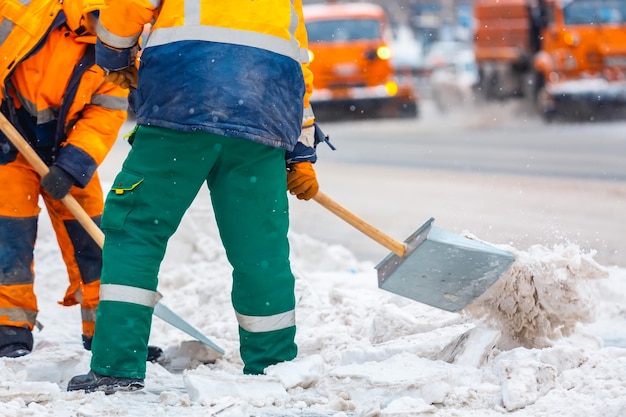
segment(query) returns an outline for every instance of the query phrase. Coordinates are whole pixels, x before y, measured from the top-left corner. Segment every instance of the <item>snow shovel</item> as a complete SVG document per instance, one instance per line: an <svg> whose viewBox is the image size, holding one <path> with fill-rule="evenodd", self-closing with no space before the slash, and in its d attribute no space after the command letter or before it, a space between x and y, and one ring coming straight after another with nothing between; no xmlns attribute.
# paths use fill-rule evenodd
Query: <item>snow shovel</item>
<svg viewBox="0 0 626 417"><path fill-rule="evenodd" d="M392 252L375 267L378 272L378 287L382 289L446 311L457 312L469 305L489 288L511 265L516 258L512 253L498 249L487 244L466 238L446 231L433 226L434 218L428 220L402 243L395 240L363 220L321 192L317 192L313 199L327 209Z"/></svg>
<svg viewBox="0 0 626 417"><path fill-rule="evenodd" d="M2 113L0 113L0 128L5 135L11 142L22 154L38 173L42 177L46 175L49 171L48 167L41 159L28 143ZM224 350L214 343L182 318L158 301L154 309L154 315L205 344L221 354L224 354ZM78 221L85 229L100 248L103 248L105 236L101 230L89 216L75 199L72 195L68 194L61 200Z"/></svg>

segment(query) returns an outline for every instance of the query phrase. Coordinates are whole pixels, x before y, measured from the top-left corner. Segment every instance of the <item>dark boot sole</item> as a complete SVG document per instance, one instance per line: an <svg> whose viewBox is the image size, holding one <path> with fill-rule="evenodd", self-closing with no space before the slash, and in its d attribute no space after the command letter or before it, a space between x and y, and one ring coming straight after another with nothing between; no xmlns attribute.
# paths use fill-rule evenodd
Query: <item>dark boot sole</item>
<svg viewBox="0 0 626 417"><path fill-rule="evenodd" d="M107 395L113 394L117 392L132 392L140 390L144 388L144 384L140 383L134 383L129 385L105 385L81 387L79 386L68 386L68 391L83 391L86 393L103 392Z"/></svg>
<svg viewBox="0 0 626 417"><path fill-rule="evenodd" d="M118 378L99 375L91 371L87 374L74 377L68 384L67 389L69 391L82 391L89 393L99 391L103 392L107 395L113 394L117 392L130 392L143 389L145 385L143 380L131 378Z"/></svg>

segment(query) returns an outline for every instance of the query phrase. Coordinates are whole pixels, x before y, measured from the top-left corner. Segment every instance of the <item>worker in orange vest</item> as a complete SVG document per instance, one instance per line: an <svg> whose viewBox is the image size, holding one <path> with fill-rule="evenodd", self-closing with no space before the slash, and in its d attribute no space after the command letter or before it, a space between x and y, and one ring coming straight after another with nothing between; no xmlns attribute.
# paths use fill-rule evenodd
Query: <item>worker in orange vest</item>
<svg viewBox="0 0 626 417"><path fill-rule="evenodd" d="M41 195L48 211L67 269L70 283L61 304L67 306L80 304L82 317L82 337L85 348L90 349L99 297L101 265L101 250L60 200L69 193L76 199L94 221L98 224L103 210L103 195L96 170L114 144L121 126L126 119L128 90L106 80L104 71L95 64L95 27L103 0L1 0L0 13L0 57L5 57L0 66L1 110L49 167L50 173L41 178L5 137L0 133L0 277L0 357L16 357L26 355L33 350L32 330L37 324L38 307L34 289L33 255L40 209L37 202Z"/></svg>

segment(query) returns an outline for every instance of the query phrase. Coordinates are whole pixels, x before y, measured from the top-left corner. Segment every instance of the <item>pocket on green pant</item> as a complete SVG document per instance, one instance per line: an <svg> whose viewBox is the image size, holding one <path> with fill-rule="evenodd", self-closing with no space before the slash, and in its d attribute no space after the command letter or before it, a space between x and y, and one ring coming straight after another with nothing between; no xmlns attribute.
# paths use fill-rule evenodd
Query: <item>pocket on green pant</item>
<svg viewBox="0 0 626 417"><path fill-rule="evenodd" d="M134 206L137 194L144 179L141 175L136 174L125 171L122 171L117 175L106 199L104 213L101 222L102 229L112 229L119 230L123 229L127 218Z"/></svg>

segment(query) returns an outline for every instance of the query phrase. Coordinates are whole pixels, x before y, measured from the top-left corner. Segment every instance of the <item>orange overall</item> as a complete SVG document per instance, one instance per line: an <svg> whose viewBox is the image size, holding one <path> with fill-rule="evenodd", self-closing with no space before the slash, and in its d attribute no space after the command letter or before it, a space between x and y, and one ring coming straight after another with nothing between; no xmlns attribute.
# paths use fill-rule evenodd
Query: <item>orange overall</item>
<svg viewBox="0 0 626 417"><path fill-rule="evenodd" d="M0 70L2 111L48 165L55 164L71 175L76 182L69 192L98 224L103 208L103 196L96 170L116 140L120 128L126 117L128 91L104 80L104 72L96 66L93 46L95 37L86 33L82 25L87 12L93 11L97 0L84 7L82 0L67 0L62 4L56 0L31 0L29 8L26 0L4 0L0 10L0 24L7 24L15 28L8 34L0 32L0 56L16 57L11 63L5 59ZM40 177L0 132L0 325L34 329L38 310L34 288L33 257L39 211L38 200L42 196L51 220L68 272L70 284L61 305L81 304L83 337L90 339L94 331L95 312L99 298L101 251L59 199L54 201L40 186ZM28 27L37 21L40 27Z"/></svg>

